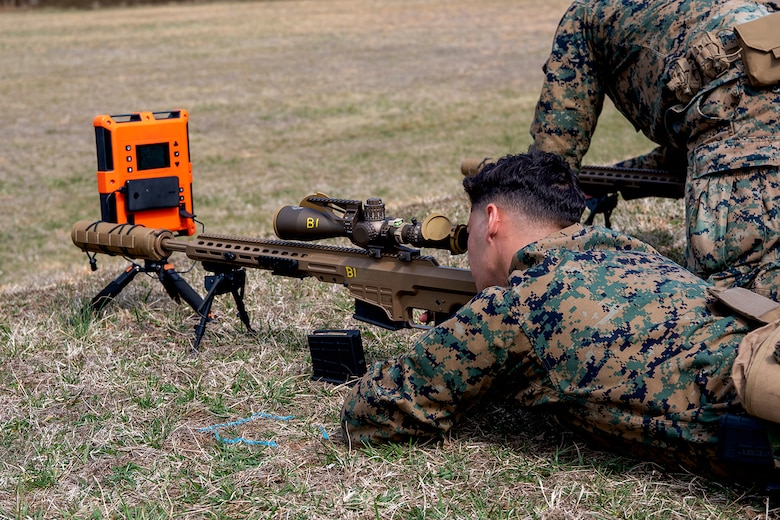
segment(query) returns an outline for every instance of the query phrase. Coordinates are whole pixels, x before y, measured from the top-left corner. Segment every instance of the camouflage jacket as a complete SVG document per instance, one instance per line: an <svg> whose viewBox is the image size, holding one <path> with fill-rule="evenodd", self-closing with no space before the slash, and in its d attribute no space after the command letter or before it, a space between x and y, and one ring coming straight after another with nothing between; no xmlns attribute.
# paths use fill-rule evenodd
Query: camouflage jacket
<svg viewBox="0 0 780 520"><path fill-rule="evenodd" d="M342 428L352 441L399 441L410 436L438 436L448 431L467 409L485 399L546 410L579 431L616 449L619 442L635 455L643 446L681 452L688 446L701 447L709 453L715 442L719 414L740 409L730 375L737 346L749 328L738 318L716 314L706 283L636 239L599 227L583 227L577 224L519 250L514 259L507 286L486 288L452 318L423 335L409 354L374 365L349 393L342 411Z"/></svg>
<svg viewBox="0 0 780 520"><path fill-rule="evenodd" d="M589 147L606 95L633 126L660 147L647 155L623 162L622 166L666 169L695 176L752 166L780 166L780 119L776 108L780 102L780 87L756 89L749 86L736 51L733 25L752 20L780 9L780 2L766 0L574 0L560 22L544 71L545 78L531 129L534 147L564 156L577 169ZM670 84L682 58L699 76L699 86L694 85L687 95L681 89L671 90ZM692 50L702 48L703 39L709 32L718 43L718 71L711 71L712 56L692 58Z"/></svg>

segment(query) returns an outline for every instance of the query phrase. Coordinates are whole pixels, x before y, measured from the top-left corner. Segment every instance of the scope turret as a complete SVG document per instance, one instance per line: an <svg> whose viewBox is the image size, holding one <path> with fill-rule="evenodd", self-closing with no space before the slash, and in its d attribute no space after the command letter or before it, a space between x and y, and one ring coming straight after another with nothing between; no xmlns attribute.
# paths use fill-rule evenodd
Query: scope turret
<svg viewBox="0 0 780 520"><path fill-rule="evenodd" d="M384 204L380 198L369 198L364 205L361 201L329 198L319 193L304 198L298 206L284 206L278 210L274 218L274 230L279 239L309 241L346 236L354 244L367 250L373 255L378 256L385 253L398 253L410 247L425 247L448 250L453 254L463 254L467 249L466 225L453 225L447 216L436 213L430 214L420 222L416 218L406 223L402 218L386 217Z"/></svg>

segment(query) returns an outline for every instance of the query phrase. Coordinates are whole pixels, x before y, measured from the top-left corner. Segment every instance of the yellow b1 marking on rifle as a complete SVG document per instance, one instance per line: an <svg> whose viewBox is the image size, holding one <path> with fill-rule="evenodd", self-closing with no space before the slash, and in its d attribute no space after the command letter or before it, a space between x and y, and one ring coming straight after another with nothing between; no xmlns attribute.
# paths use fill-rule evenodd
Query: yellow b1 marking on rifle
<svg viewBox="0 0 780 520"><path fill-rule="evenodd" d="M346 277L349 278L354 278L357 276L357 272L356 268L348 266L345 267L346 271Z"/></svg>
<svg viewBox="0 0 780 520"><path fill-rule="evenodd" d="M306 228L309 229L316 229L319 225L319 218L308 217L306 220Z"/></svg>

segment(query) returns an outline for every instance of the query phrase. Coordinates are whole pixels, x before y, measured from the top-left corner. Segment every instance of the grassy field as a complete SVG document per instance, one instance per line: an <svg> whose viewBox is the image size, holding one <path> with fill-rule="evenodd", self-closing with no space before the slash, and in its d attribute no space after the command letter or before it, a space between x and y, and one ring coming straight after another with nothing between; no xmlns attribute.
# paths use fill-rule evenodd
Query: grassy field
<svg viewBox="0 0 780 520"><path fill-rule="evenodd" d="M270 237L274 210L317 190L339 198L383 197L389 213L406 217L439 210L462 220L467 215L458 172L462 158L524 151L544 59L556 24L568 1L335 0L215 3L77 11L0 11L0 243L0 517L7 518L697 518L766 518L775 513L760 489L714 481L593 450L545 417L492 407L482 410L439 444L347 448L339 439L338 415L346 388L312 381L305 334L321 328L360 328L369 362L405 351L416 333L390 333L353 322L350 300L340 287L249 273L246 302L256 333L245 332L229 298L221 297L214 306L221 319L209 325L198 356L189 353L196 321L190 309L169 300L156 280L140 276L101 315L84 314L84 305L128 263L102 255L95 274L69 239L74 221L99 218L93 121L95 115L182 108L189 111L196 214L208 232ZM683 244L680 201L640 200L620 205L612 224L649 241L677 260ZM648 144L608 107L586 163L605 163L649 149ZM276 441L276 447L219 441L204 427L241 422L220 430L222 437ZM180 259L190 284L200 289L204 272ZM293 417L287 420L248 419L259 412ZM464 258L442 259L463 266Z"/></svg>

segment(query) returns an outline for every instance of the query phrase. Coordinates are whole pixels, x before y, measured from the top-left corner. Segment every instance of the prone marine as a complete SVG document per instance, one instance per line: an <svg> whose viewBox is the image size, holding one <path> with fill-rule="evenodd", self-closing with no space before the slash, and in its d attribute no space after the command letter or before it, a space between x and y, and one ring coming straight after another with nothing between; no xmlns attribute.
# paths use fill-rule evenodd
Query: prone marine
<svg viewBox="0 0 780 520"><path fill-rule="evenodd" d="M780 366L771 355L780 335L778 321L764 325L732 310L735 305L706 282L638 240L609 229L579 224L585 201L574 171L557 155L536 151L502 158L462 181L471 204L468 226L468 260L479 293L448 320L423 334L407 354L375 364L352 388L343 405L341 420L345 439L354 444L443 436L475 406L492 401L506 406L544 410L601 447L701 473L730 477L773 470L774 462L768 440L755 461L733 460L722 444L735 432L760 430L766 439L780 421L780 400L762 385L780 380Z"/></svg>

